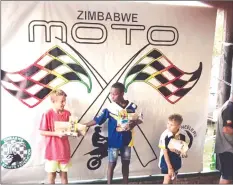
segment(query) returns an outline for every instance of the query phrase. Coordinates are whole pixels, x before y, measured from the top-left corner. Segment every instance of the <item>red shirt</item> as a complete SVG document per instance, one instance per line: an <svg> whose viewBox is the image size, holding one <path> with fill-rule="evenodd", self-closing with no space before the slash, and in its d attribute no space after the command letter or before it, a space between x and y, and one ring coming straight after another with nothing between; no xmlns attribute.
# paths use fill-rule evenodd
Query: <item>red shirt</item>
<svg viewBox="0 0 233 185"><path fill-rule="evenodd" d="M55 136L45 136L46 140L45 159L59 161L64 163L68 163L70 159L70 146L68 138L68 136L63 136L62 138ZM52 108L42 115L42 117L40 125L40 130L45 131L54 131L54 121L69 121L69 116L71 115L69 111L65 110L61 113L60 114L56 113Z"/></svg>

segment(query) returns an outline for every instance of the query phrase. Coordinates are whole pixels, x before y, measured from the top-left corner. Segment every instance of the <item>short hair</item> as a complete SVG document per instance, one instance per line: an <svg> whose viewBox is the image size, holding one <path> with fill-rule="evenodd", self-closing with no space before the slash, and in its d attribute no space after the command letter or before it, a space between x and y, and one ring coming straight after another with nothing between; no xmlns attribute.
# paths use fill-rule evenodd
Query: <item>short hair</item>
<svg viewBox="0 0 233 185"><path fill-rule="evenodd" d="M179 114L173 114L171 115L167 118L171 121L175 121L179 123L180 125L183 121L183 117Z"/></svg>
<svg viewBox="0 0 233 185"><path fill-rule="evenodd" d="M113 84L112 87L112 88L116 88L120 90L120 92L124 92L125 91L125 87L124 84L120 83L121 82L117 82Z"/></svg>
<svg viewBox="0 0 233 185"><path fill-rule="evenodd" d="M52 102L56 101L56 99L58 96L62 96L67 97L67 95L63 90L59 89L52 91L52 94L51 92L50 97Z"/></svg>

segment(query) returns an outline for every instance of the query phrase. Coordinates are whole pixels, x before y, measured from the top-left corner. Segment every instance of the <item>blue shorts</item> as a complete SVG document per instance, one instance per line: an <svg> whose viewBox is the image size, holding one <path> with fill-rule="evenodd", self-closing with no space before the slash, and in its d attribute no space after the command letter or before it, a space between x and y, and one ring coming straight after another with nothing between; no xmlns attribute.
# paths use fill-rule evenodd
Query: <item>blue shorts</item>
<svg viewBox="0 0 233 185"><path fill-rule="evenodd" d="M131 147L125 146L125 147L118 149L120 148L108 148L108 158L109 162L117 162L118 156L120 151L121 160L125 160L129 161L131 158Z"/></svg>
<svg viewBox="0 0 233 185"><path fill-rule="evenodd" d="M168 170L167 169L163 170L165 169L161 169L161 174L168 174ZM174 171L175 175L177 176L178 175L178 171Z"/></svg>

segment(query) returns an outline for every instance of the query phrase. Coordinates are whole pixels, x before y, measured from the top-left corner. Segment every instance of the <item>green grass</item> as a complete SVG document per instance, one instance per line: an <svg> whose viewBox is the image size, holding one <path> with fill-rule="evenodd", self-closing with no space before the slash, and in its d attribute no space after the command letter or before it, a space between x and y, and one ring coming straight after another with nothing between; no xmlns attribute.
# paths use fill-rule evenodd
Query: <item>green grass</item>
<svg viewBox="0 0 233 185"><path fill-rule="evenodd" d="M208 124L207 128L207 132L206 135L204 148L203 161L203 171L213 171L210 169L210 165L212 162L212 155L214 151L214 149L215 137L213 137L214 135L215 125L211 124Z"/></svg>

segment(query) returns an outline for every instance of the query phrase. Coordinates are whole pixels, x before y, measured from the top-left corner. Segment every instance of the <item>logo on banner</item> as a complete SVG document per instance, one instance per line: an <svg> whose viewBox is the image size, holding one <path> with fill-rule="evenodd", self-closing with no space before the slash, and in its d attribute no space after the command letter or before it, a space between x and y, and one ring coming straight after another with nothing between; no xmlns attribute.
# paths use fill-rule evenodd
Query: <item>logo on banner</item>
<svg viewBox="0 0 233 185"><path fill-rule="evenodd" d="M17 136L11 136L1 140L1 166L7 169L16 169L21 167L25 165L29 160L31 156L31 148L28 142L22 138Z"/></svg>
<svg viewBox="0 0 233 185"><path fill-rule="evenodd" d="M188 147L191 148L193 144L194 139L197 135L196 130L195 132L195 128L194 130L190 125L182 125L181 128L183 130L186 132L189 138L189 143Z"/></svg>

